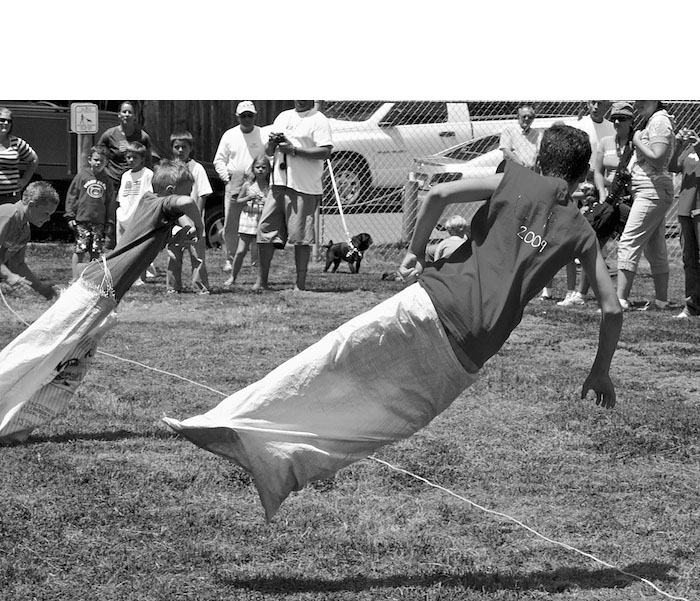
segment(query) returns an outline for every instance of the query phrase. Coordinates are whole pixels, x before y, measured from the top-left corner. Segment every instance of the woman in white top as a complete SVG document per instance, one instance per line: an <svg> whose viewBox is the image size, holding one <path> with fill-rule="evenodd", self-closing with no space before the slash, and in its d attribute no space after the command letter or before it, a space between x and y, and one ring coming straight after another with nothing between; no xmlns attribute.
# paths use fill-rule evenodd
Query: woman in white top
<svg viewBox="0 0 700 601"><path fill-rule="evenodd" d="M628 299L639 261L643 252L649 263L655 290L655 299L646 304L645 309L663 309L668 307L669 266L665 236L665 216L672 203L674 194L672 174L667 170L675 147L674 123L660 100L636 100L635 109L642 121L642 126L634 132L632 142L635 148L635 163L631 170L631 187L633 203L625 227L618 244L618 296L624 310L630 307Z"/></svg>

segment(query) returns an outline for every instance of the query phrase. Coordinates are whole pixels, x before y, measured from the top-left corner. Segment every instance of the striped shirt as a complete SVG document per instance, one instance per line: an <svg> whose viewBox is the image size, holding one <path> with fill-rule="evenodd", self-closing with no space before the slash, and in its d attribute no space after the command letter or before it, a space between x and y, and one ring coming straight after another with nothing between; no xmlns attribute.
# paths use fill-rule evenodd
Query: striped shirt
<svg viewBox="0 0 700 601"><path fill-rule="evenodd" d="M38 158L36 153L26 141L10 134L9 139L9 144L7 147L0 149L0 195L5 194L11 194L17 191L20 177L19 167L20 163L30 163Z"/></svg>

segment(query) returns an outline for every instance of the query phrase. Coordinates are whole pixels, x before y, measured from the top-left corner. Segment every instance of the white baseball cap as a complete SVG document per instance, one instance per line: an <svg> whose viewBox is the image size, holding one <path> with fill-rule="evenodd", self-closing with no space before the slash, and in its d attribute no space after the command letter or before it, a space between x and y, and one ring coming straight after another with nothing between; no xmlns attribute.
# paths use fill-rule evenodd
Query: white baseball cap
<svg viewBox="0 0 700 601"><path fill-rule="evenodd" d="M250 112L256 114L257 112L254 103L251 101L247 100L246 101L242 101L237 105L236 114L237 116L245 112Z"/></svg>

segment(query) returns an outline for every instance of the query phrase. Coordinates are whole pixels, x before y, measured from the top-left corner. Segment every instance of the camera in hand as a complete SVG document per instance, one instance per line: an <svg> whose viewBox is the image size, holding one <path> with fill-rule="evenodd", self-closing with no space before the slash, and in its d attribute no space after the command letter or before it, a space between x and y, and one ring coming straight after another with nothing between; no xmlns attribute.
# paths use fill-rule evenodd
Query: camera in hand
<svg viewBox="0 0 700 601"><path fill-rule="evenodd" d="M269 135L270 141L277 145L286 141L285 133L281 132L274 132ZM286 170L287 168L286 159L286 155L283 154L281 160L279 164L279 170Z"/></svg>

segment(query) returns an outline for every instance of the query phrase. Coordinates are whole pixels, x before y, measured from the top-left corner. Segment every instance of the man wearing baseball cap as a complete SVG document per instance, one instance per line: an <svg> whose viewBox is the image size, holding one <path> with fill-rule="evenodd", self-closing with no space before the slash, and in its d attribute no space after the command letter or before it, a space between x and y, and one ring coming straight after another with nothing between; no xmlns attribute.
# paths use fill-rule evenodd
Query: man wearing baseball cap
<svg viewBox="0 0 700 601"><path fill-rule="evenodd" d="M251 166L255 157L265 152L266 141L262 139L261 128L254 124L257 112L253 101L245 100L238 103L236 110L236 114L239 124L225 132L221 138L213 163L218 175L226 185L224 203L225 210L224 237L226 260L224 271L230 271L232 267L232 262L238 243L238 228L242 205L237 204L237 199L244 180L245 173ZM233 279L229 278L224 284L228 286L233 283Z"/></svg>

